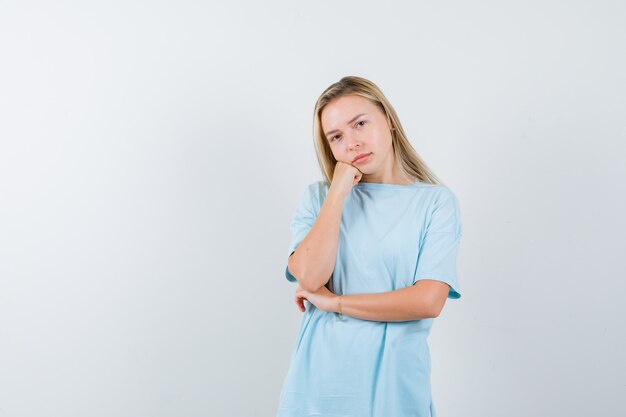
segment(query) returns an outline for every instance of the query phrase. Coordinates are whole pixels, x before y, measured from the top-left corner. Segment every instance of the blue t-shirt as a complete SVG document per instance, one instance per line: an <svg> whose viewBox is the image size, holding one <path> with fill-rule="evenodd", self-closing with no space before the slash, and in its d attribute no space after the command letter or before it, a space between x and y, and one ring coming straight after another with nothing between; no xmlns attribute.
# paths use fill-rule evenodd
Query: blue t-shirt
<svg viewBox="0 0 626 417"><path fill-rule="evenodd" d="M430 356L427 340L433 318L400 322L371 321L319 310L312 304L305 301L306 310L302 315L299 331L280 395L278 417L347 416L362 417L436 417L430 387ZM407 287L422 279L439 280L450 285L448 298L461 298L457 276L456 259L462 234L461 217L457 198L447 186L418 182L407 185L359 182L345 198L342 213L336 262L330 281L330 290L339 295L387 292ZM313 225L330 186L323 180L307 185L290 223L292 234L288 255L292 253L306 236ZM297 282L287 267L285 272L288 281Z"/></svg>

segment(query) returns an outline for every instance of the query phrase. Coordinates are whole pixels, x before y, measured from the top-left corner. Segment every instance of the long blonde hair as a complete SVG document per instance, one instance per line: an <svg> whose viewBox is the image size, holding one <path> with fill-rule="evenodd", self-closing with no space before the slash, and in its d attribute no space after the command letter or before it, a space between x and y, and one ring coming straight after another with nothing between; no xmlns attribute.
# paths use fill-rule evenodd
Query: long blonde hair
<svg viewBox="0 0 626 417"><path fill-rule="evenodd" d="M412 179L431 184L441 184L440 180L428 167L412 146L406 136L399 119L394 109L382 92L374 83L364 78L355 76L345 76L339 81L329 86L320 96L315 104L313 133L315 148L319 165L326 182L331 184L335 167L337 162L323 133L321 122L321 114L325 107L334 100L347 95L356 95L368 99L379 108L386 117L392 129L392 145L400 170Z"/></svg>

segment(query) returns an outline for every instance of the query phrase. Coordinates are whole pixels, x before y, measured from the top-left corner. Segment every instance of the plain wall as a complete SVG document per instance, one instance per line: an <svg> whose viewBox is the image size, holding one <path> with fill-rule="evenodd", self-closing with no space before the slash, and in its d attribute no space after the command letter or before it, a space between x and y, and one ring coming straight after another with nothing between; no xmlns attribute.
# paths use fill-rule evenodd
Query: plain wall
<svg viewBox="0 0 626 417"><path fill-rule="evenodd" d="M291 215L306 185L321 178L312 143L312 108L322 90L345 75L359 75L374 81L392 102L415 149L459 198L464 230L458 261L463 298L448 301L431 334L433 397L440 417L617 416L626 415L626 308L620 300L626 289L625 245L626 179L626 4L622 1L450 1L193 2L189 1L1 2L0 19L0 417L81 416L274 416L302 314L293 301L295 286L284 277Z"/></svg>

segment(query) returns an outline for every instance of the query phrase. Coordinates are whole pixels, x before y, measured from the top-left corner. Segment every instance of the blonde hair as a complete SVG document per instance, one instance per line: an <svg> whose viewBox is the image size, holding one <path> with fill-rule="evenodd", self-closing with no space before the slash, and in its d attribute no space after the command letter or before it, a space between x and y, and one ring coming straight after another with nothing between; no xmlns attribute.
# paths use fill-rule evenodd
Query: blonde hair
<svg viewBox="0 0 626 417"><path fill-rule="evenodd" d="M367 99L377 106L386 117L392 130L392 146L395 154L395 158L401 171L412 179L431 184L441 184L439 178L432 172L414 149L406 136L399 119L394 109L382 92L372 81L356 76L347 76L326 88L315 103L313 129L314 143L319 165L326 182L331 184L335 167L337 162L323 133L321 121L321 114L325 107L334 100L349 95L356 95Z"/></svg>

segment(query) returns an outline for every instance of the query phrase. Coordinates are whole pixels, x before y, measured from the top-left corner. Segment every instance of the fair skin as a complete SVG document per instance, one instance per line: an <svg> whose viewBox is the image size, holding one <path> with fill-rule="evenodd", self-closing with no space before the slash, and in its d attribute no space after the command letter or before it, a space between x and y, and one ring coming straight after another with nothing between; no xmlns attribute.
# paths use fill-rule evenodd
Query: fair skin
<svg viewBox="0 0 626 417"><path fill-rule="evenodd" d="M322 311L339 312L339 301L341 301L341 314L365 320L389 322L415 320L438 317L447 299L449 286L441 281L424 279L408 287L383 293L342 295L341 299L325 286L334 267L343 199L352 191L352 187L360 181L367 182L395 184L411 184L415 182L402 173L396 162L392 144L391 127L385 115L374 103L360 96L348 95L334 100L325 107L321 115L322 128L337 163L334 170L332 182L325 201L309 234L290 257L288 267L299 280L294 299L300 311L305 311L304 303L305 299ZM369 158L362 161L354 161L356 156L369 153Z"/></svg>

